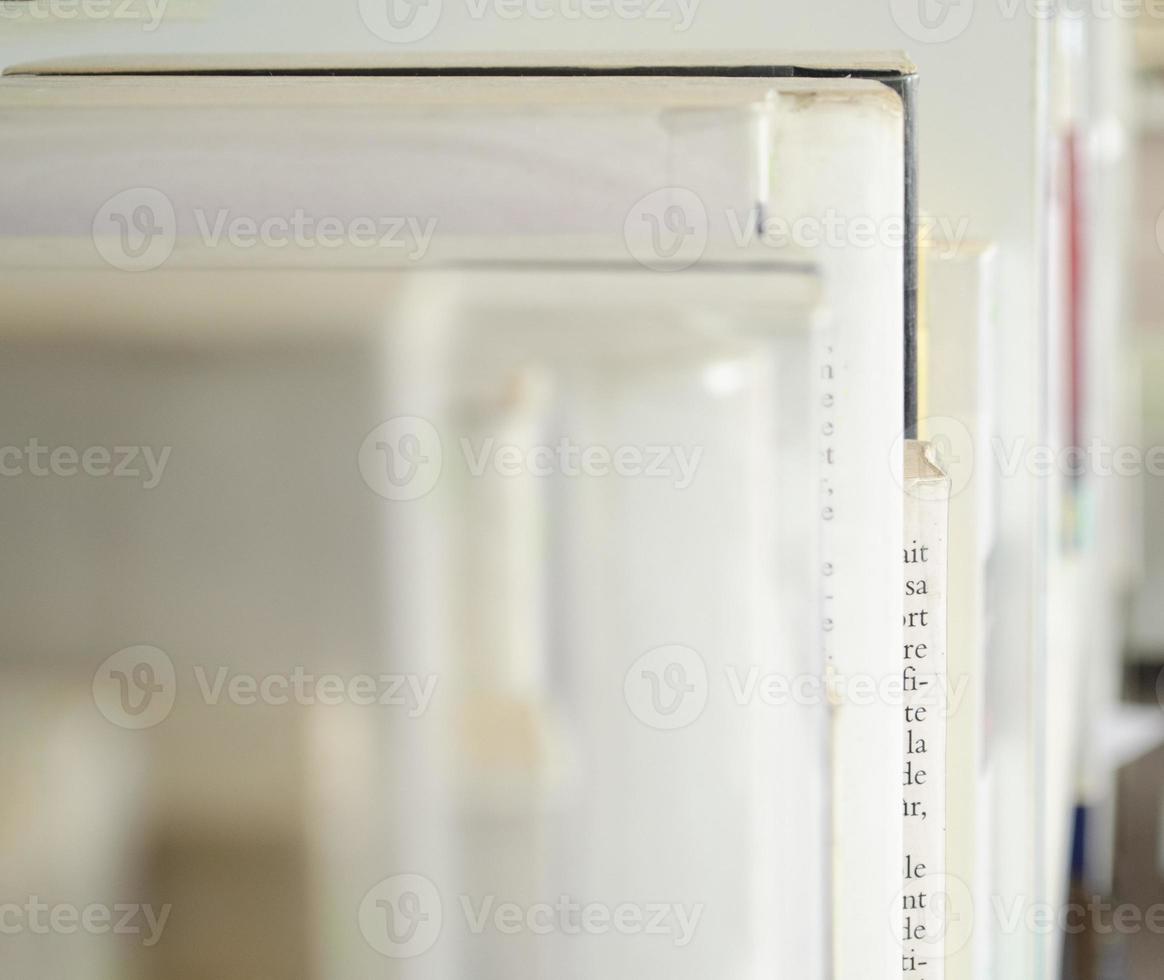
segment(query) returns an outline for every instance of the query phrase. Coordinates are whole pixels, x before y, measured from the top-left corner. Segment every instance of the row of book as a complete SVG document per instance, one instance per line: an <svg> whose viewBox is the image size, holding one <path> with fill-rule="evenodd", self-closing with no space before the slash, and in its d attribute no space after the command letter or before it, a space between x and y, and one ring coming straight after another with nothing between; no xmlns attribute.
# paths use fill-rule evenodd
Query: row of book
<svg viewBox="0 0 1164 980"><path fill-rule="evenodd" d="M278 887L300 896L315 976L554 976L1052 977L1055 937L1008 925L998 908L1062 901L1085 727L1114 697L1115 607L1128 578L1121 487L1072 453L1119 430L1118 292L1103 253L1113 161L1099 155L1106 108L1079 96L1104 63L1073 21L1046 26L1037 64L1053 78L1038 131L1036 247L1026 251L971 220L975 204L926 210L917 67L901 55L753 53L678 56L125 59L55 62L10 69L0 84L6 196L0 202L4 342L0 410L11 473L4 522L9 671L83 733L101 782L77 813L33 834L40 807L59 806L75 768L45 755L55 725L16 717L45 778L13 802L17 887L92 895L122 883L148 840L188 856L275 839L301 874ZM214 888L172 872L147 887L176 905L168 940L130 954L140 970L164 973L199 947ZM292 704L215 689L212 677L290 678L393 679L371 704L347 685L329 701L312 682ZM30 975L47 966L94 978L122 960L95 936L84 950L30 933L13 944ZM85 469L85 449L141 449L140 480ZM107 856L77 876L61 844L76 835ZM489 927L492 902L518 907L515 928ZM81 701L44 694L79 677L92 689ZM264 941L261 915L240 948Z"/></svg>

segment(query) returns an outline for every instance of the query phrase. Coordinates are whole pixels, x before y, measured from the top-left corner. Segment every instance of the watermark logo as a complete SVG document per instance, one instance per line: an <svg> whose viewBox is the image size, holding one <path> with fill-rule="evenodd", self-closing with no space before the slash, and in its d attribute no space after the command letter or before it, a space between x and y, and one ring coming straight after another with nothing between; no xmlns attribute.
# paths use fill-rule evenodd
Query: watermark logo
<svg viewBox="0 0 1164 980"><path fill-rule="evenodd" d="M436 695L439 679L436 674L387 673L342 675L334 673L316 674L299 664L288 671L259 675L234 671L228 666L208 667L199 663L192 670L195 691L206 706L276 706L296 705L306 707L347 705L388 708L405 713L411 719L426 714ZM94 702L105 717L121 727L136 729L153 727L165 719L172 709L180 682L170 656L153 646L136 646L119 651L103 663L94 676L93 689Z"/></svg>
<svg viewBox="0 0 1164 980"><path fill-rule="evenodd" d="M177 686L174 664L165 652L153 646L137 645L120 650L105 660L96 671L92 684L92 694L97 708L105 718L122 728L137 730L150 728L162 722L170 713L175 702Z"/></svg>
<svg viewBox="0 0 1164 980"><path fill-rule="evenodd" d="M951 498L969 488L978 466L985 466L1000 479L1030 477L1039 480L1065 479L1164 478L1164 446L1116 445L1095 437L1085 444L1049 444L1019 436L1004 438L997 436L975 438L967 425L958 418L930 415L918 421L918 437L931 447L933 460L951 481ZM905 437L899 433L887 456L887 463L894 478L901 485L901 462Z"/></svg>
<svg viewBox="0 0 1164 980"><path fill-rule="evenodd" d="M374 248L403 252L409 261L420 261L427 253L438 223L436 217L365 215L342 219L334 216L315 216L298 207L285 214L267 215L260 219L244 214L233 213L229 208L218 208L212 216L203 208L194 208L193 215L199 238L206 247L214 248L226 244L237 249L250 249L260 246L270 249L336 249L346 247L366 249Z"/></svg>
<svg viewBox="0 0 1164 980"><path fill-rule="evenodd" d="M498 902L496 896L488 895L476 901L467 895L460 895L459 902L470 932L477 936L491 931L508 936L524 933L541 936L557 933L568 936L597 936L615 933L626 936L637 935L669 937L678 948L688 946L693 939L704 911L703 904L621 902L614 904L579 901L567 895L559 896L555 902L540 902L524 905L513 902Z"/></svg>
<svg viewBox="0 0 1164 980"><path fill-rule="evenodd" d="M908 865L909 879L895 898L891 908L891 926L902 948L905 971L919 968L929 959L951 956L965 947L971 940L974 928L974 898L967 884L956 876L940 873L930 873L925 864Z"/></svg>
<svg viewBox="0 0 1164 980"><path fill-rule="evenodd" d="M420 499L431 492L439 480L443 465L443 454L440 436L435 427L425 419L413 416L400 416L381 423L369 432L361 445L358 455L358 466L365 484L378 495L391 501L408 501Z"/></svg>
<svg viewBox="0 0 1164 980"><path fill-rule="evenodd" d="M110 265L120 270L137 272L155 269L163 264L172 253L176 238L176 217L172 203L164 193L154 188L138 187L125 190L108 199L97 212L92 225L93 242L100 256Z"/></svg>
<svg viewBox="0 0 1164 980"><path fill-rule="evenodd" d="M1000 932L1009 935L1023 932L1036 935L1077 935L1088 933L1100 936L1129 936L1146 932L1157 936L1164 935L1164 902L1143 906L1132 903L1118 903L1099 895L1086 896L1086 901L1071 901L1064 903L1030 901L1024 896L1009 896L993 895L990 901L992 915Z"/></svg>
<svg viewBox="0 0 1164 980"><path fill-rule="evenodd" d="M624 698L633 715L644 724L659 730L674 730L689 726L701 716L707 704L709 693L708 673L705 662L698 652L688 647L672 644L655 648L642 655L631 666L624 677Z"/></svg>
<svg viewBox="0 0 1164 980"><path fill-rule="evenodd" d="M44 935L73 935L81 932L91 935L109 935L140 937L143 947L154 947L161 938L172 909L169 903L156 908L152 904L131 903L103 904L97 903L81 906L68 903L46 903L34 894L21 903L7 902L0 904L0 935L6 936L23 934Z"/></svg>
<svg viewBox="0 0 1164 980"><path fill-rule="evenodd" d="M966 425L958 418L943 416L928 416L919 420L917 427L918 438L927 443L931 451L933 460L950 481L949 495L951 499L964 491L972 482L976 461L974 436ZM905 434L901 433L892 446L888 458L890 471L899 486L903 486L903 468Z"/></svg>
<svg viewBox="0 0 1164 980"><path fill-rule="evenodd" d="M221 665L212 673L199 664L193 671L198 690L205 704L212 706L225 702L238 706L267 705L333 706L347 704L358 706L382 706L403 709L411 719L423 715L431 704L438 685L436 674L357 674L347 677L336 674L316 675L299 666L286 673L273 673L260 677L245 673L232 673L230 668Z"/></svg>
<svg viewBox="0 0 1164 980"><path fill-rule="evenodd" d="M386 957L400 959L417 957L431 949L439 937L443 923L443 910L440 894L432 881L422 875L408 873L394 875L374 885L365 895L359 907L358 916L360 932L371 947Z"/></svg>
<svg viewBox="0 0 1164 980"><path fill-rule="evenodd" d="M834 249L903 249L907 242L907 222L903 213L868 214L847 212L829 206L816 213L780 214L758 204L746 209L734 207L709 210L698 195L686 188L664 187L641 197L629 210L624 221L624 239L631 256L646 267L662 271L677 271L688 267L703 257L714 229L720 245L740 249L803 250ZM919 243L943 257L956 255L969 234L972 222L970 217L927 213L919 219L917 229Z"/></svg>
<svg viewBox="0 0 1164 980"><path fill-rule="evenodd" d="M864 249L883 248L902 249L907 241L905 216L900 214L875 217L871 215L849 214L830 207L817 214L805 214L789 217L755 207L745 211L726 208L724 215L732 243L739 248L750 248L756 245L778 250L793 247L805 250L851 248ZM928 213L920 218L917 229L919 244L943 257L955 256L969 233L971 219L967 216L939 215Z"/></svg>
<svg viewBox="0 0 1164 980"><path fill-rule="evenodd" d="M491 435L474 440L464 436L454 444L459 453L451 452L450 462L462 466L465 477L476 480L494 478L640 479L666 481L679 492L689 489L697 478L703 458L703 447L672 444L617 445L613 448L600 444L576 442L564 435L555 443L529 443L503 442ZM366 484L378 495L393 501L415 500L433 491L445 467L442 437L433 424L417 416L400 416L380 424L365 436L358 453L357 465Z"/></svg>
<svg viewBox="0 0 1164 980"><path fill-rule="evenodd" d="M80 448L64 445L50 447L41 443L35 436L23 446L10 445L0 446L0 477L56 477L67 478L81 475L93 478L124 478L140 480L143 490L153 490L160 484L173 448L168 445L157 450L150 446L91 446Z"/></svg>
<svg viewBox="0 0 1164 980"><path fill-rule="evenodd" d="M936 682L919 691L909 672L916 669L908 665L904 671L893 671L880 675L842 672L830 669L822 673L805 672L792 675L764 669L760 664L732 664L725 668L724 675L731 703L738 707L781 708L788 705L865 707L877 705L907 706L907 712L919 709L949 717L957 714L969 689L970 677L966 675L951 677L935 675Z"/></svg>
<svg viewBox="0 0 1164 980"><path fill-rule="evenodd" d="M569 478L592 478L657 479L668 480L676 490L686 490L695 482L703 455L703 447L676 445L620 445L612 450L604 445L581 445L564 436L555 445L541 444L526 446L515 444L500 444L491 436L476 444L466 438L461 439L460 446L469 475L475 479L491 474L507 479L524 475L545 478L557 475Z"/></svg>
<svg viewBox="0 0 1164 980"><path fill-rule="evenodd" d="M191 239L205 248L256 249L294 251L352 249L379 250L404 256L410 262L422 261L430 249L439 219L414 215L315 215L300 207L283 212L258 214L239 213L225 206L213 210L193 206L188 214L195 233ZM98 254L111 266L126 271L142 272L156 269L169 259L177 242L177 217L172 200L155 188L131 188L113 196L100 207L93 221L92 236Z"/></svg>
<svg viewBox="0 0 1164 980"><path fill-rule="evenodd" d="M625 700L633 715L651 728L666 730L686 727L699 719L713 699L720 705L743 710L782 709L789 705L863 708L880 705L905 706L907 721L913 711L919 720L929 714L952 717L958 714L970 689L970 675L933 674L933 684L919 686L913 665L881 674L845 673L830 669L819 672L783 673L758 662L730 663L709 669L703 657L692 648L669 644L649 651L633 663L623 678Z"/></svg>
<svg viewBox="0 0 1164 980"><path fill-rule="evenodd" d="M442 0L359 0L359 11L365 25L376 37L393 44L409 44L424 39L434 31L440 22L443 5Z"/></svg>
<svg viewBox="0 0 1164 980"><path fill-rule="evenodd" d="M1023 472L1038 479L1065 477L1131 478L1149 476L1156 478L1164 476L1164 446L1140 447L1129 445L1110 445L1097 438L1086 445L1066 445L1055 447L1030 442L1022 437L1010 440L992 439L991 444L997 467L1004 478L1013 478Z"/></svg>
<svg viewBox="0 0 1164 980"><path fill-rule="evenodd" d="M901 30L913 40L926 43L944 43L959 37L970 24L974 10L974 0L890 0L890 8L893 19Z"/></svg>
<svg viewBox="0 0 1164 980"><path fill-rule="evenodd" d="M500 20L511 21L524 18L539 21L558 19L569 22L617 20L671 23L673 32L680 33L688 31L693 23L701 0L465 0L470 18L480 21L490 15Z"/></svg>
<svg viewBox="0 0 1164 980"><path fill-rule="evenodd" d="M1091 20L1098 21L1159 19L1164 16L1164 0L994 0L992 14L1006 21L1014 21L1020 17L1040 21L1056 19L1068 21ZM900 29L913 40L925 43L944 43L960 36L970 26L975 10L975 0L889 0L891 15Z"/></svg>
<svg viewBox="0 0 1164 980"><path fill-rule="evenodd" d="M429 878L412 873L390 876L372 887L365 895L358 910L359 929L369 945L383 955L397 960L422 956L434 946L446 926L464 930L467 935L480 936L490 933L500 936L530 935L595 936L612 935L666 937L678 948L692 943L704 912L704 905L649 901L623 901L615 903L582 900L562 893L555 900L526 903L506 901L496 894L473 896L462 892L450 903L448 924L439 890Z"/></svg>
<svg viewBox="0 0 1164 980"><path fill-rule="evenodd" d="M639 199L631 208L624 222L624 239L630 255L644 267L657 271L680 271L698 262L707 247L709 231L708 213L702 200L694 191L681 187L665 187L652 192Z"/></svg>
<svg viewBox="0 0 1164 980"><path fill-rule="evenodd" d="M95 22L108 21L140 21L142 32L149 33L156 31L164 17L169 0L20 0L0 2L0 20L11 20L33 22L58 22L82 20Z"/></svg>
<svg viewBox="0 0 1164 980"><path fill-rule="evenodd" d="M494 20L504 22L523 20L542 22L553 20L566 22L619 20L669 24L673 32L682 33L691 29L701 0L465 0L458 12L473 21ZM426 38L437 28L443 15L442 0L358 0L361 17L369 31L381 39L393 44L410 44Z"/></svg>

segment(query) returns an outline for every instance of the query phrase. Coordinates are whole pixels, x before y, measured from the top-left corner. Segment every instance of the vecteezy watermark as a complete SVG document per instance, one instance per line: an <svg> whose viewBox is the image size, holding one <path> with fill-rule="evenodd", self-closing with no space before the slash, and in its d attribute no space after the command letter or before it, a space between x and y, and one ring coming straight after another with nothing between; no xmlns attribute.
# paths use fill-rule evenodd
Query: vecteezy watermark
<svg viewBox="0 0 1164 980"><path fill-rule="evenodd" d="M803 249L836 248L872 249L877 247L902 248L906 242L906 223L903 215L879 218L846 214L834 208L826 208L823 212L790 218L776 214L764 214L758 208L743 212L731 209L724 212L731 240L736 247L745 248L757 244L776 249L792 246ZM917 232L920 246L930 248L943 259L955 255L967 236L972 220L967 216L953 217L926 213L919 218Z"/></svg>
<svg viewBox="0 0 1164 980"><path fill-rule="evenodd" d="M1065 19L1124 20L1161 19L1164 15L1164 0L889 0L890 12L899 29L913 40L925 43L944 43L963 35L975 16L976 3L981 11L992 5L1003 20L1012 21L1022 17L1035 20Z"/></svg>
<svg viewBox="0 0 1164 980"><path fill-rule="evenodd" d="M425 38L435 30L441 20L443 9L442 0L359 0L358 6L361 18L369 31L382 40L395 44L409 44Z"/></svg>
<svg viewBox="0 0 1164 980"><path fill-rule="evenodd" d="M644 267L657 271L680 271L698 262L706 250L709 234L709 216L702 199L692 190L682 187L666 187L654 191L642 197L632 206L624 222L624 239L630 255Z"/></svg>
<svg viewBox="0 0 1164 980"><path fill-rule="evenodd" d="M949 957L965 947L972 937L976 915L975 897L966 883L957 876L936 872L906 856L903 885L891 905L889 923L902 949L904 969L916 969L933 958ZM1098 935L1131 935L1143 932L1164 935L1164 902L1143 907L1128 903L1118 903L1101 896L1090 896L1084 901L1051 902L1030 900L1024 895L1003 896L995 893L977 906L981 914L989 914L993 920L992 930L1002 934L1077 935L1087 932Z"/></svg>
<svg viewBox="0 0 1164 980"><path fill-rule="evenodd" d="M786 706L905 706L907 721L922 721L931 714L947 717L957 714L970 687L970 676L944 677L944 684L918 687L917 668L911 665L878 676L827 670L790 674L756 663L727 663L712 673L701 653L687 646L672 644L651 649L634 661L623 677L624 700L633 716L650 727L664 731L685 728L700 718L711 700L738 708L782 708Z"/></svg>
<svg viewBox="0 0 1164 980"><path fill-rule="evenodd" d="M411 501L427 496L436 486L443 468L443 447L439 433L429 420L414 416L400 416L386 421L375 427L365 436L357 455L358 467L365 484L380 496L392 501Z"/></svg>
<svg viewBox="0 0 1164 980"><path fill-rule="evenodd" d="M1131 903L1118 903L1099 896L1091 896L1084 902L1071 901L1062 903L1032 902L1021 896L1006 898L996 895L991 897L991 908L1002 932L1008 934L1023 931L1038 935L1061 934L1077 935L1086 932L1102 935L1130 935L1146 932L1164 936L1164 903L1156 903L1146 907L1141 907Z"/></svg>
<svg viewBox="0 0 1164 980"><path fill-rule="evenodd" d="M237 213L229 208L206 209L195 206L190 215L195 238L204 248L325 250L342 248L375 249L401 253L410 261L420 261L428 253L437 225L436 217L367 215L344 218L314 215L301 208L259 216ZM157 188L138 187L125 190L108 199L96 213L91 231L95 248L104 261L122 271L147 271L158 268L170 258L178 239L178 218L171 199Z"/></svg>
<svg viewBox="0 0 1164 980"><path fill-rule="evenodd" d="M463 436L457 442L466 477L477 480L492 476L504 478L529 477L658 479L668 481L678 490L687 490L695 481L703 457L702 447L674 445L623 445L615 447L577 443L565 436L552 443L524 444L501 442L491 435L476 440ZM357 466L366 485L379 496L395 501L419 500L435 488L446 463L441 435L429 420L414 416L400 416L381 423L366 435L357 454Z"/></svg>
<svg viewBox="0 0 1164 980"><path fill-rule="evenodd" d="M361 933L372 948L386 957L403 959L421 955L431 949L439 937L443 926L443 905L440 894L433 882L423 875L408 873L394 875L381 881L368 890L359 905L358 920Z"/></svg>
<svg viewBox="0 0 1164 980"><path fill-rule="evenodd" d="M1011 440L994 438L991 442L1001 476L1014 477L1022 471L1035 478L1047 478L1057 476L1071 477L1088 475L1102 478L1115 477L1164 476L1164 445L1146 448L1130 445L1112 446L1094 438L1087 446L1069 446L1051 447L1030 442L1022 438Z"/></svg>
<svg viewBox="0 0 1164 980"><path fill-rule="evenodd" d="M709 695L708 671L703 657L694 649L679 644L669 644L648 650L632 663L624 677L624 698L631 712L637 719L650 727L664 731L676 730L689 726L701 716L707 704Z"/></svg>
<svg viewBox="0 0 1164 980"><path fill-rule="evenodd" d="M85 476L97 478L134 479L141 480L143 489L152 490L160 484L173 447L165 446L158 450L148 446L90 446L79 449L71 446L46 446L33 436L24 446L7 445L0 447L0 477L16 477L31 476L36 478Z"/></svg>
<svg viewBox="0 0 1164 980"><path fill-rule="evenodd" d="M144 32L151 33L157 29L165 15L170 0L6 0L0 3L0 20L10 20L30 22L99 21L139 22Z"/></svg>
<svg viewBox="0 0 1164 980"><path fill-rule="evenodd" d="M1050 445L1025 438L976 437L961 419L943 416L929 416L920 420L918 426L919 436L934 448L936 460L951 478L951 497L956 496L970 486L981 455L999 478L1009 479L1024 475L1038 479L1071 478L1119 478L1164 477L1164 446L1114 445L1094 436L1086 445ZM894 477L900 482L903 436L899 436L888 455L887 462Z"/></svg>
<svg viewBox="0 0 1164 980"><path fill-rule="evenodd" d="M594 901L584 902L568 896L559 896L553 901L521 904L509 901L498 902L496 896L488 895L476 900L467 895L459 895L458 900L471 933L479 935L491 931L504 935L527 933L535 935L599 936L613 934L628 936L640 935L668 937L676 947L686 947L693 939L704 910L702 903L627 902L609 904Z"/></svg>
<svg viewBox="0 0 1164 980"><path fill-rule="evenodd" d="M929 43L945 43L958 37L967 29L973 17L975 0L889 0L891 15L900 29L912 40Z"/></svg>
<svg viewBox="0 0 1164 980"><path fill-rule="evenodd" d="M370 888L359 905L358 916L359 929L370 946L386 957L401 959L421 956L435 945L444 928L457 928L471 935L598 936L610 935L667 937L678 947L685 947L693 940L704 911L703 905L650 901L624 901L613 903L580 900L568 895L560 895L551 900L521 903L505 900L499 896L458 894L453 907L460 916L447 915L440 891L431 879L417 873L391 875Z"/></svg>
<svg viewBox="0 0 1164 980"><path fill-rule="evenodd" d="M692 26L701 0L463 0L471 19L480 20L492 17L504 21L527 19L540 21L559 20L567 22L620 20L630 22L638 21L667 24L675 34L685 32Z"/></svg>
<svg viewBox="0 0 1164 980"><path fill-rule="evenodd" d="M227 666L219 666L211 671L199 664L193 670L200 696L207 705L217 705L224 702L241 706L261 704L275 706L294 704L304 706L336 706L344 704L403 708L410 718L420 717L430 707L439 680L435 674L358 674L347 676L332 673L317 675L298 665L287 673L272 673L261 676L231 671Z"/></svg>
<svg viewBox="0 0 1164 980"><path fill-rule="evenodd" d="M612 449L602 445L579 445L564 436L557 443L530 446L498 442L491 436L476 444L468 438L460 439L460 446L470 477L481 478L490 473L509 478L527 475L537 477L600 478L615 477L633 479L641 478L670 480L676 490L687 490L695 480L703 454L702 447L687 447L679 445L622 445Z"/></svg>
<svg viewBox="0 0 1164 980"><path fill-rule="evenodd" d="M903 248L906 242L906 221L904 215L880 217L847 214L831 207L818 214L803 214L792 217L768 213L757 207L745 210L731 208L712 213L697 193L685 187L669 187L656 190L639 199L630 209L624 222L624 241L631 256L643 266L656 271L681 271L702 259L716 228L726 244L741 249L770 248L775 249ZM932 247L944 257L955 254L968 234L971 218L926 214L918 220L918 243Z"/></svg>
<svg viewBox="0 0 1164 980"><path fill-rule="evenodd" d="M475 21L490 20L509 22L521 20L574 22L619 20L668 24L674 33L687 32L694 21L701 0L461 0L467 18ZM365 25L376 37L393 44L410 44L429 37L440 23L445 10L443 0L359 0L359 11Z"/></svg>
<svg viewBox="0 0 1164 980"><path fill-rule="evenodd" d="M869 674L829 671L789 674L764 668L755 663L746 665L730 664L725 667L724 675L731 703L741 707L754 706L777 708L789 705L809 706L822 705L863 707L877 705L904 706L906 722L923 721L932 713L947 717L957 713L968 691L971 680L970 676L944 677L945 685L927 684L921 688L917 683L918 668L912 665L878 676ZM925 659L926 649L920 644L919 659Z"/></svg>
<svg viewBox="0 0 1164 980"><path fill-rule="evenodd" d="M890 905L890 927L901 948L903 971L920 971L928 961L954 955L969 943L974 932L975 911L973 895L966 883L956 876L933 871L924 863L916 863L906 855L902 887Z"/></svg>
<svg viewBox="0 0 1164 980"><path fill-rule="evenodd" d="M122 191L107 200L95 215L92 227L93 242L98 254L110 265L124 271L148 271L161 266L172 253L176 238L176 217L174 208L168 197L157 188L137 187Z"/></svg>
<svg viewBox="0 0 1164 980"><path fill-rule="evenodd" d="M0 935L10 936L22 934L45 935L71 935L81 932L94 935L140 936L143 947L152 947L160 940L172 910L172 905L168 903L156 908L152 905L139 903L118 903L111 905L96 903L80 906L68 903L48 903L33 895L19 902L0 902Z"/></svg>
<svg viewBox="0 0 1164 980"><path fill-rule="evenodd" d="M105 718L119 727L135 730L151 728L169 716L174 704L177 690L176 673L173 662L165 652L155 646L135 645L118 651L106 659L95 672L92 684L92 693L96 707Z"/></svg>
<svg viewBox="0 0 1164 980"><path fill-rule="evenodd" d="M436 217L423 219L417 216L359 216L347 219L328 216L316 217L299 207L284 215L270 215L261 219L237 214L226 208L217 209L212 216L198 207L193 212L200 239L207 247L216 247L224 242L236 248L247 249L260 245L270 248L331 249L345 247L402 250L410 261L419 261L427 252L437 225Z"/></svg>
<svg viewBox="0 0 1164 980"><path fill-rule="evenodd" d="M430 709L439 681L435 674L386 673L341 675L334 673L316 674L299 665L286 672L271 672L261 676L233 670L226 665L192 667L193 688L205 705L330 706L344 705L385 707L404 711L410 719L418 717ZM136 730L152 727L169 717L178 693L178 674L172 659L158 647L140 645L122 649L105 660L95 672L92 687L94 702L101 714L119 727Z"/></svg>
<svg viewBox="0 0 1164 980"><path fill-rule="evenodd" d="M928 416L918 421L916 436L911 434L908 438L919 438L927 443L933 454L934 462L941 467L950 482L949 495L951 499L962 493L972 484L976 455L975 435L966 424L957 418L945 416ZM890 448L887 460L890 474L899 487L906 489L902 466L907 435L903 430Z"/></svg>

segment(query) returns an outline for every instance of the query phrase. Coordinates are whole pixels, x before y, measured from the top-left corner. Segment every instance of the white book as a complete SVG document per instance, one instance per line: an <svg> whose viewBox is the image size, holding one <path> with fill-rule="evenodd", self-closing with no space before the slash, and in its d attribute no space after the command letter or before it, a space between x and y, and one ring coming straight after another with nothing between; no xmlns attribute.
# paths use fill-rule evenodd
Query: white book
<svg viewBox="0 0 1164 980"><path fill-rule="evenodd" d="M39 66L3 79L0 100L16 121L0 137L9 169L30 194L3 208L4 226L20 239L0 243L6 265L43 263L147 270L328 264L382 266L470 257L519 258L533 240L550 242L555 255L618 247L649 267L694 264L715 250L775 252L805 247L823 270L832 324L817 349L819 563L815 594L819 638L803 672L831 679L832 721L810 751L832 775L828 796L833 932L829 952L804 947L808 971L863 978L900 972L897 930L867 910L893 907L900 887L900 707L890 703L854 704L843 693L850 683L896 677L900 668L900 460L893 452L912 420L913 252L910 67L899 58L804 59L725 55L662 63L614 58L573 68L547 59L486 64L402 60L385 65L271 63L272 76L240 74L249 62ZM45 180L44 145L62 148Z"/></svg>
<svg viewBox="0 0 1164 980"><path fill-rule="evenodd" d="M950 701L948 689L947 605L950 593L948 574L950 547L949 528L950 480L937 463L932 446L913 440L904 442L903 631L901 691L903 732L902 809L904 844L901 893L901 969L903 980L946 980L950 958L972 934L968 887L948 873L947 841L949 786L947 718Z"/></svg>
<svg viewBox="0 0 1164 980"><path fill-rule="evenodd" d="M985 975L990 962L990 928L972 928L972 923L991 921L991 841L1006 828L989 807L993 755L1000 747L988 739L989 719L997 714L998 687L1008 684L1008 667L991 642L994 617L990 575L1000 474L995 462L996 436L994 359L1000 347L996 329L995 250L987 245L925 249L919 351L919 432L950 479L946 662L947 698L944 716L947 744L945 849L946 905L949 914L944 953L945 980L964 980Z"/></svg>

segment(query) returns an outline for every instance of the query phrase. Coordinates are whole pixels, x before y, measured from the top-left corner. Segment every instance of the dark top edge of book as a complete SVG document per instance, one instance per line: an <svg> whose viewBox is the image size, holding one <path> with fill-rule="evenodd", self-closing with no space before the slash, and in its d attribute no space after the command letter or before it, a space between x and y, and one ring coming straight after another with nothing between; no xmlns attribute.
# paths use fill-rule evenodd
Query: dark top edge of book
<svg viewBox="0 0 1164 980"><path fill-rule="evenodd" d="M134 75L375 77L380 76L595 76L798 77L901 77L916 74L915 65L900 52L820 52L738 51L700 52L485 54L471 52L402 54L393 56L292 54L115 56L79 57L31 62L6 67L5 76L115 76Z"/></svg>

